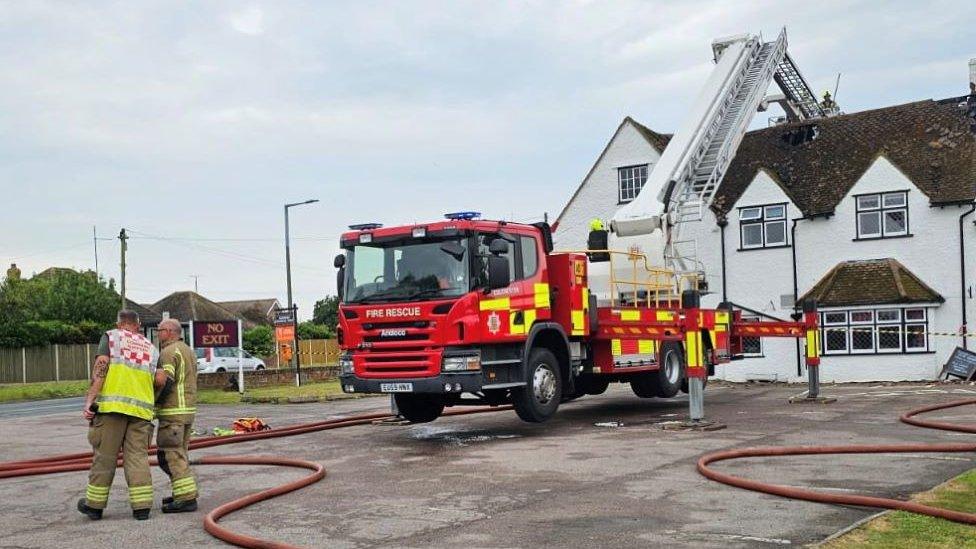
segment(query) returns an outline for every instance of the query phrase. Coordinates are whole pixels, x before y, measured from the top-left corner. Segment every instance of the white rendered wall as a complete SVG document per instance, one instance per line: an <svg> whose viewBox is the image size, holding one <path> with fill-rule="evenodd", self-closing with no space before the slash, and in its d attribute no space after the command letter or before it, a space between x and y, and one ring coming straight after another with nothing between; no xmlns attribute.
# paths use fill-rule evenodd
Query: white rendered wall
<svg viewBox="0 0 976 549"><path fill-rule="evenodd" d="M939 306L929 309L929 330L935 332L957 332L961 321L958 219L969 207L930 207L929 200L899 169L881 155L868 169L840 203L831 218L798 221L796 246L799 294L803 294L840 261L895 258L947 300ZM766 171L760 171L729 213L725 241L729 300L786 319L793 309L781 306L781 295L793 293L791 248L740 251L738 207L787 202L788 206L787 239L792 247L791 220L803 215ZM585 248L590 218L610 219L618 207L617 168L645 163L653 165L660 156L628 122L613 138L604 155L566 211L554 236L557 249ZM931 336L929 354L829 355L822 358L821 377L824 382L935 379L954 347L961 345L961 337ZM909 230L913 237L856 241L854 194L908 190ZM782 381L805 381L805 370L798 376L794 339L763 339L763 357L745 359L717 367L717 376L728 380L775 379ZM700 259L704 262L710 292L702 298L703 307L715 307L722 299L721 232L710 210L703 221L687 224L682 237L696 239ZM976 292L976 213L965 222L968 286ZM971 331L976 331L976 301L966 295ZM971 347L976 349L976 338L971 338Z"/></svg>
<svg viewBox="0 0 976 549"><path fill-rule="evenodd" d="M571 201L560 218L558 227L553 236L556 250L581 249L586 247L590 221L596 217L608 222L619 207L618 168L643 164L648 164L648 174L661 156L635 128L629 121L624 123L612 138L606 150L580 188L579 193Z"/></svg>
<svg viewBox="0 0 976 549"><path fill-rule="evenodd" d="M838 263L849 260L895 258L946 299L945 303L929 310L929 330L935 332L956 332L961 320L959 268L958 218L965 208L931 208L927 197L899 170L884 157L879 157L838 205L830 219L800 220L797 227L797 269L800 296ZM780 306L780 295L793 291L790 248L738 252L738 207L784 201L785 195L766 173L761 172L729 213L726 240L729 300L781 317L791 313ZM951 352L960 342L961 338L931 336L929 354L824 356L820 374L824 381L854 381L934 379ZM856 235L854 194L908 190L910 238L853 241ZM788 340L764 339L764 357L746 359L720 368L717 374L725 379L771 378L801 381L805 375L797 376L795 344ZM971 223L966 223L969 266L974 265L976 233ZM718 296L710 296L704 300L710 307L718 302ZM791 205L789 217L799 217L799 211ZM971 310L974 300L967 298ZM720 283L713 288L720 293Z"/></svg>

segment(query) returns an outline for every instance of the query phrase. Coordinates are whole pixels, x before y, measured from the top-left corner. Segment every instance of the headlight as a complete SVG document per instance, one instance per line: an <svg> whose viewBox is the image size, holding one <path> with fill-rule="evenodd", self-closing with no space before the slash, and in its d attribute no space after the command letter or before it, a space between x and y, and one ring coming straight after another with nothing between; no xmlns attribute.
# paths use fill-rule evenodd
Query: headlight
<svg viewBox="0 0 976 549"><path fill-rule="evenodd" d="M353 361L351 357L347 356L343 356L345 357L340 357L339 362L340 369L342 374L352 374L354 371Z"/></svg>
<svg viewBox="0 0 976 549"><path fill-rule="evenodd" d="M442 371L447 372L472 371L477 371L481 369L480 356L476 355L469 355L467 356L452 356L444 357L442 363Z"/></svg>

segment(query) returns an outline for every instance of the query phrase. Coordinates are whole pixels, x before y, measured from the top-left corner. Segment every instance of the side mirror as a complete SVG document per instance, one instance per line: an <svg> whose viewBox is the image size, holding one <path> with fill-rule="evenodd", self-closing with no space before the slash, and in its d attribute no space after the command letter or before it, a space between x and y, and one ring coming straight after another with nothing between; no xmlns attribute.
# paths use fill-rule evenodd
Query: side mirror
<svg viewBox="0 0 976 549"><path fill-rule="evenodd" d="M488 286L490 290L504 288L510 285L511 281L510 277L509 262L508 258L496 255L488 256Z"/></svg>
<svg viewBox="0 0 976 549"><path fill-rule="evenodd" d="M499 255L506 254L509 250L508 242L501 238L495 238L489 245L489 250L490 254L495 255Z"/></svg>
<svg viewBox="0 0 976 549"><path fill-rule="evenodd" d="M343 254L337 254L334 259L334 268L341 268L345 266L346 262L346 256Z"/></svg>

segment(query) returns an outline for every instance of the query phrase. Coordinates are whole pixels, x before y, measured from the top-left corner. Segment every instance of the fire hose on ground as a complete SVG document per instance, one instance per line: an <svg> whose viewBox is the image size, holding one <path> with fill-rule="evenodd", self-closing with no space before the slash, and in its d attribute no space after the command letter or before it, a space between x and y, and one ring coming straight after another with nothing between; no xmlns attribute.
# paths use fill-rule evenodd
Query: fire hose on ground
<svg viewBox="0 0 976 549"><path fill-rule="evenodd" d="M803 455L918 452L976 452L976 443L965 444L932 444L760 447L724 451L707 454L698 461L698 471L708 478L733 486L790 498L817 502L903 510L969 524L976 524L976 514L957 512L893 499L852 495L839 495L756 481L718 472L707 466L712 463L739 458ZM326 470L319 464L299 459L247 456L206 456L191 460L195 465L265 465L308 469L313 473L291 482L242 497L220 505L205 516L204 527L214 537L237 546L255 548L290 548L294 546L233 532L217 524L221 518L259 502L288 493L317 482L326 476ZM373 413L291 426L275 430L247 433L225 437L205 437L192 440L189 448L198 449L244 442L290 436L371 423L376 420L391 419L391 414ZM87 470L91 463L92 453L74 453L27 460L0 463L0 479ZM976 434L976 426L922 420L914 417L923 413L976 403L976 398L914 409L902 415L900 421L917 426ZM484 409L461 409L445 413L450 416L506 410L510 407Z"/></svg>
<svg viewBox="0 0 976 549"><path fill-rule="evenodd" d="M729 485L788 498L824 503L901 510L967 524L976 524L976 514L954 511L896 499L847 494L837 494L762 482L719 472L709 467L711 463L743 458L808 455L906 453L976 452L976 443L944 443L937 444L858 445L820 446L753 447L721 451L707 454L698 461L697 470L707 478ZM976 425L970 425L923 420L914 417L923 413L976 404L976 399L966 399L914 409L903 414L899 419L904 423L927 428L976 434Z"/></svg>
<svg viewBox="0 0 976 549"><path fill-rule="evenodd" d="M230 501L217 507L205 516L204 527L207 532L221 540L241 547L286 549L295 547L287 544L265 540L231 531L217 524L220 518L259 502L291 492L317 482L326 476L326 470L319 464L304 460L275 457L245 456L206 456L191 459L191 465L258 465L291 467L311 470L312 474L288 483ZM193 439L189 446L191 450L258 440L291 436L346 427L369 424L374 421L394 418L389 413L372 413L290 426L278 429L220 437L205 437ZM50 456L41 458L0 463L0 479L89 470L93 453L83 452ZM512 409L508 406L488 409L479 408L461 409L446 412L444 416L452 416L506 410ZM158 465L155 459L150 459L152 466ZM122 462L120 458L116 465L122 467ZM150 446L150 452L155 451L155 446Z"/></svg>

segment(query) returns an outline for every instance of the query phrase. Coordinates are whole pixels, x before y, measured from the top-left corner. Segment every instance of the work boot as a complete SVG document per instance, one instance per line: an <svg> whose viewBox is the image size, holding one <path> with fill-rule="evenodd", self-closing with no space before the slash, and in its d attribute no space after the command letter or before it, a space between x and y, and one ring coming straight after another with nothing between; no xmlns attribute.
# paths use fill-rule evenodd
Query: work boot
<svg viewBox="0 0 976 549"><path fill-rule="evenodd" d="M196 511L198 507L196 499L184 501L171 501L162 505L162 513L173 513L192 512Z"/></svg>
<svg viewBox="0 0 976 549"><path fill-rule="evenodd" d="M150 518L150 509L134 509L132 513L134 518L137 520L146 520Z"/></svg>
<svg viewBox="0 0 976 549"><path fill-rule="evenodd" d="M78 511L85 515L92 520L98 520L102 519L103 510L90 507L86 504L86 499L83 498L78 500L77 505Z"/></svg>

